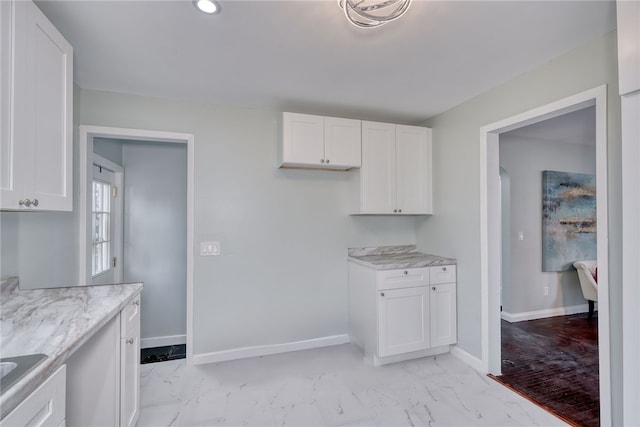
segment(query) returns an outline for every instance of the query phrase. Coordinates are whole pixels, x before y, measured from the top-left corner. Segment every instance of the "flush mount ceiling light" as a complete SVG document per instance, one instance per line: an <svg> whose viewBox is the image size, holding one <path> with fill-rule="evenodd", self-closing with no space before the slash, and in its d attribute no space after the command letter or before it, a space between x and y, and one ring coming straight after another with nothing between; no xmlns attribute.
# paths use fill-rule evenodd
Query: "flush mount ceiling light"
<svg viewBox="0 0 640 427"><path fill-rule="evenodd" d="M219 4L213 0L194 0L193 3L198 10L204 13L210 14L214 14L219 12L220 8Z"/></svg>
<svg viewBox="0 0 640 427"><path fill-rule="evenodd" d="M353 25L363 28L370 28L379 26L399 18L408 10L411 0L338 0L338 4L343 10L347 18Z"/></svg>

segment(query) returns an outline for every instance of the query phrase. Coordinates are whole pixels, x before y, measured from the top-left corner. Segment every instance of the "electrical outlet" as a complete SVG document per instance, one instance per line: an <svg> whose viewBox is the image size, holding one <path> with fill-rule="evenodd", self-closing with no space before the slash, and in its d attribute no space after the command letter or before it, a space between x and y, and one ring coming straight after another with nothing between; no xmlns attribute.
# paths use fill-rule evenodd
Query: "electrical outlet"
<svg viewBox="0 0 640 427"><path fill-rule="evenodd" d="M215 256L220 255L220 242L216 241L209 241L207 242L201 242L200 245L200 255L203 256Z"/></svg>
<svg viewBox="0 0 640 427"><path fill-rule="evenodd" d="M548 296L549 294L549 288L550 287L546 286L544 288L544 296Z"/></svg>

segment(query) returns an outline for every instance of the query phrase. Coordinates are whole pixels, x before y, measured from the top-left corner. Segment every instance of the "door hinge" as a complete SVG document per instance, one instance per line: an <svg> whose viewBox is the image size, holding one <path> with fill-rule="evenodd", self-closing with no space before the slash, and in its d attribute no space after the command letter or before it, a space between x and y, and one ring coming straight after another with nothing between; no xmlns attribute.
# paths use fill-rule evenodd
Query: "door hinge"
<svg viewBox="0 0 640 427"><path fill-rule="evenodd" d="M112 186L112 196L113 198L117 197L117 195L118 191L116 186Z"/></svg>
<svg viewBox="0 0 640 427"><path fill-rule="evenodd" d="M116 268L117 264L117 259L118 258L114 257L112 259L112 267L115 268Z"/></svg>

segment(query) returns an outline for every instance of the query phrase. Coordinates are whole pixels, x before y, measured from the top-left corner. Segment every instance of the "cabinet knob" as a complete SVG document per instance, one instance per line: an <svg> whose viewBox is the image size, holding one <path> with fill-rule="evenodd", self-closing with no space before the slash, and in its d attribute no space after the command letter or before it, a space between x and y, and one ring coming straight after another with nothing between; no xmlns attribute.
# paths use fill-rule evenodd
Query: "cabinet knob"
<svg viewBox="0 0 640 427"><path fill-rule="evenodd" d="M325 161L327 164L330 163L329 159L326 159Z"/></svg>
<svg viewBox="0 0 640 427"><path fill-rule="evenodd" d="M134 300L133 302L132 300L132 305L137 306L141 305L140 304L140 300Z"/></svg>
<svg viewBox="0 0 640 427"><path fill-rule="evenodd" d="M407 275L408 273L408 272L406 269L404 272L404 275Z"/></svg>
<svg viewBox="0 0 640 427"><path fill-rule="evenodd" d="M401 213L402 211L402 209L399 209L398 212Z"/></svg>
<svg viewBox="0 0 640 427"><path fill-rule="evenodd" d="M447 271L447 268L446 267L442 267L443 272L444 271Z"/></svg>
<svg viewBox="0 0 640 427"><path fill-rule="evenodd" d="M392 212L397 213L398 212L397 209L393 209L395 210Z"/></svg>
<svg viewBox="0 0 640 427"><path fill-rule="evenodd" d="M126 340L127 345L128 344L132 344L134 343L134 339L132 338L130 338Z"/></svg>
<svg viewBox="0 0 640 427"><path fill-rule="evenodd" d="M435 291L436 289L435 285L434 287L433 285L432 290Z"/></svg>
<svg viewBox="0 0 640 427"><path fill-rule="evenodd" d="M38 199L33 199L33 201L32 201L28 199L23 199L25 200L21 200L17 203L21 206L25 206L27 207L32 206L32 205L37 207L39 204L39 203Z"/></svg>
<svg viewBox="0 0 640 427"><path fill-rule="evenodd" d="M320 163L324 163L325 161L326 160L322 159L321 158Z"/></svg>
<svg viewBox="0 0 640 427"><path fill-rule="evenodd" d="M386 295L384 294L386 293L382 292L379 294L383 297Z"/></svg>

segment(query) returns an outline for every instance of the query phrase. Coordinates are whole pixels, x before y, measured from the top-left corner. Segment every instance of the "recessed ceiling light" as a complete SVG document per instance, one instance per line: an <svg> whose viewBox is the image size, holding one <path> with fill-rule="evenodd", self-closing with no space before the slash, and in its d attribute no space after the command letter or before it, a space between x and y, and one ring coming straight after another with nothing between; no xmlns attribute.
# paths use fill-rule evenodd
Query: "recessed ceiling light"
<svg viewBox="0 0 640 427"><path fill-rule="evenodd" d="M218 3L213 0L194 0L193 2L196 8L200 11L209 14L213 14L219 12L220 8Z"/></svg>

